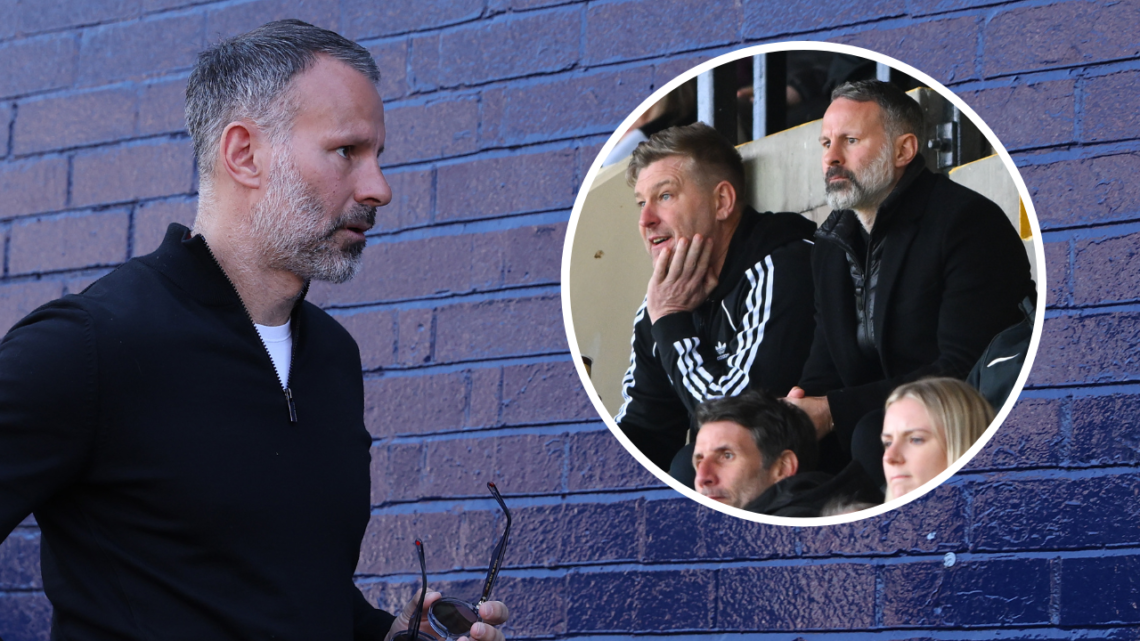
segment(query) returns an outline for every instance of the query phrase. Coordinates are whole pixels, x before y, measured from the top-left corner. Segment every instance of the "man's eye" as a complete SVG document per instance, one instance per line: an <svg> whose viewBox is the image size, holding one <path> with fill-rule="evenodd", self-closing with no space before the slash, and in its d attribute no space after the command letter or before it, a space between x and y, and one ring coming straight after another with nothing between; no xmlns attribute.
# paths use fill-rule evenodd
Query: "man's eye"
<svg viewBox="0 0 1140 641"><path fill-rule="evenodd" d="M884 439L883 438L882 443L884 449L889 448L892 443L892 441L890 440Z"/></svg>
<svg viewBox="0 0 1140 641"><path fill-rule="evenodd" d="M853 138L847 138L847 143L850 144L855 144L857 141L857 139Z"/></svg>
<svg viewBox="0 0 1140 641"><path fill-rule="evenodd" d="M645 208L644 207L647 201L642 200L638 200L636 204L639 209Z"/></svg>
<svg viewBox="0 0 1140 641"><path fill-rule="evenodd" d="M731 460L734 458L734 454L731 452L725 452L723 455L724 460L729 461L727 460Z"/></svg>
<svg viewBox="0 0 1140 641"><path fill-rule="evenodd" d="M824 149L828 149L830 146L830 142L828 141L823 141L822 140L821 145Z"/></svg>
<svg viewBox="0 0 1140 641"><path fill-rule="evenodd" d="M671 199L671 194L667 193L664 193L659 196L660 201L661 200L667 200Z"/></svg>
<svg viewBox="0 0 1140 641"><path fill-rule="evenodd" d="M352 150L352 146L343 146L337 148L336 151L337 154L344 158L348 157Z"/></svg>

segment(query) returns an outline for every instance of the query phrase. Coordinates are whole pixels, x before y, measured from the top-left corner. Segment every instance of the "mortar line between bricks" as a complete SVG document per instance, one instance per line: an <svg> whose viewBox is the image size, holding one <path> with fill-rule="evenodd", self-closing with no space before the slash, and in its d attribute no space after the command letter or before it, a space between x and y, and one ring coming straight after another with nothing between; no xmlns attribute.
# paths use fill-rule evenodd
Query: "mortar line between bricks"
<svg viewBox="0 0 1140 641"><path fill-rule="evenodd" d="M18 113L19 104L14 100L10 102L10 107L11 105L9 120L7 124L7 141L5 153L5 158L10 159L13 157L14 142L14 132L16 120Z"/></svg>
<svg viewBox="0 0 1140 641"><path fill-rule="evenodd" d="M110 209L120 208L134 204L143 205L158 203L167 203L186 202L195 199L198 192L184 192L152 197L87 205L79 207L68 207L61 209L12 215L0 217L0 222L35 218L66 217L72 215L103 211Z"/></svg>
<svg viewBox="0 0 1140 641"><path fill-rule="evenodd" d="M1140 383L1139 379L1128 379L1123 380L1100 382L1084 382L1062 383L1046 386L1026 386L1025 390L1045 392L1052 390L1056 390L1056 395L1049 396L1043 395L1037 398L1054 398L1088 396L1102 396L1106 394L1099 390L1107 390L1110 394L1116 387L1132 387ZM1089 393L1081 394L1088 389ZM1097 389L1099 393L1090 391Z"/></svg>
<svg viewBox="0 0 1140 641"><path fill-rule="evenodd" d="M498 89L496 85L500 84L514 88L525 86L526 81L537 79L547 79L576 71L579 67L572 65L565 68L530 71L523 75L500 77L485 80L470 84L447 85L437 86L427 90L413 89L403 96L391 100L392 108L413 105L420 101L430 101L444 98L473 96L478 93Z"/></svg>
<svg viewBox="0 0 1140 641"><path fill-rule="evenodd" d="M1126 226L1136 224L1140 219L1140 210L1133 212L1126 212L1110 220L1090 223L1043 227L1042 236L1055 234L1060 235L1069 233L1069 238L1083 239L1087 237L1096 237L1096 233L1101 229L1116 226Z"/></svg>
<svg viewBox="0 0 1140 641"><path fill-rule="evenodd" d="M379 380L389 378L400 378L452 373L460 373L472 369L484 369L503 366L532 365L570 362L570 354L566 351L553 351L519 355L508 355L421 366L405 369L389 369L367 370L363 372L364 380Z"/></svg>
<svg viewBox="0 0 1140 641"><path fill-rule="evenodd" d="M99 278L110 272L115 267L96 267L94 268L78 268L62 272L31 272L8 276L0 278L0 285L14 285L47 281L57 281L62 284L65 279L43 278L43 276L65 276L69 278ZM9 230L12 221L0 221L0 229Z"/></svg>
<svg viewBox="0 0 1140 641"><path fill-rule="evenodd" d="M561 297L560 284L556 282L548 283L508 286L493 289L469 292L439 294L435 296L343 305L331 304L321 308L333 316L350 316L357 313L384 311L393 311L447 307L452 305L528 298Z"/></svg>
<svg viewBox="0 0 1140 641"><path fill-rule="evenodd" d="M1123 72L1135 71L1140 69L1140 62L1135 58L1108 58L1108 59L1079 63L1038 67L1033 69L1004 72L986 76L980 82L1011 80L1015 81L1020 78L1041 75L1056 74L1058 78L1067 73L1080 75L1086 71L1090 72L1087 77L1096 78Z"/></svg>
<svg viewBox="0 0 1140 641"><path fill-rule="evenodd" d="M21 33L20 36L2 41L5 43L18 42L22 40L33 39L74 31L81 34L84 30L118 26L133 22L145 21L148 17L162 14L179 12L185 15L186 11L180 11L189 8L195 5L184 5L171 9L162 9L143 12L133 15L88 22L81 22L59 26L55 26L40 30Z"/></svg>
<svg viewBox="0 0 1140 641"><path fill-rule="evenodd" d="M44 595L44 591L42 587L24 587L8 587L0 588L0 595L4 595L7 596L13 594L17 594L23 596L30 595Z"/></svg>
<svg viewBox="0 0 1140 641"><path fill-rule="evenodd" d="M736 560L684 560L665 562L642 563L627 559L610 561L602 560L569 564L511 566L508 561L501 575L517 578L559 578L569 575L630 573L651 574L659 572L675 572L679 570L704 570L718 573L726 569L789 568L801 568L805 566L804 559L787 558L758 561L754 559ZM877 557L821 558L813 559L812 567L827 565L873 565L879 568L883 567L935 562L941 565L944 554L940 553L935 555L919 557ZM482 577L486 569L475 566L436 571L434 575L456 580ZM370 580L379 582L389 577L405 577L416 576L404 572L388 574L371 573L355 575L356 580ZM880 630L911 630L916 626L875 626ZM1019 560L1027 557L1004 559L989 555L979 561ZM969 629L979 630L1002 625L998 623L986 625L970 625ZM1046 621L1031 625L1042 627L1052 625ZM1095 558L1095 551L1091 550L1083 558ZM1059 557L1052 555L1044 558L1054 559Z"/></svg>
<svg viewBox="0 0 1140 641"><path fill-rule="evenodd" d="M569 12L567 4L542 6L520 9L512 8L509 13L488 14L486 4L479 15L471 18L465 18L426 28L392 32L353 39L356 43L367 48L375 44L382 44L384 40L392 40L412 36L429 36L438 35L451 31L461 31L479 23L486 24L496 20L503 22L523 19L510 17L516 15L532 13L554 13L561 9L565 12ZM500 19L499 16L508 16Z"/></svg>
<svg viewBox="0 0 1140 641"><path fill-rule="evenodd" d="M4 233L2 274L3 274L5 284L7 284L9 275L9 265L11 249L11 228L12 226L10 222L4 222L2 225ZM30 283L33 279L29 278Z"/></svg>
<svg viewBox="0 0 1140 641"><path fill-rule="evenodd" d="M1084 116L1084 109L1087 80L1083 71L1074 78L1073 89L1073 135L1074 139L1079 140L1085 139Z"/></svg>
<svg viewBox="0 0 1140 641"><path fill-rule="evenodd" d="M33 160L39 157L66 154L73 154L77 152L90 152L94 150L108 149L123 149L137 145L142 146L155 141L162 143L185 141L190 140L189 133L183 132L166 132L136 136L129 136L71 146L42 149L26 153L11 155L12 160Z"/></svg>
<svg viewBox="0 0 1140 641"><path fill-rule="evenodd" d="M1009 72L965 80L945 85L956 93L998 88L1022 87L1044 82L1072 79L1078 81L1084 77L1097 78L1118 73L1140 70L1140 63L1136 59L1118 58L1094 62L1052 67L1044 67L1028 70Z"/></svg>
<svg viewBox="0 0 1140 641"><path fill-rule="evenodd" d="M674 500L682 497L666 486L638 486L627 488L591 489L579 491L530 493L511 493L505 482L501 482L505 500L514 508L546 507L568 505L594 505L645 500ZM402 501L391 501L371 506L371 514L375 516L446 513L461 504L470 511L498 512L499 507L493 500L477 494L449 497L430 496Z"/></svg>
<svg viewBox="0 0 1140 641"><path fill-rule="evenodd" d="M539 423L508 426L499 425L482 428L462 428L455 430L410 434L402 434L379 438L373 438L373 445L397 445L402 444L459 440L472 436L476 438L495 438L514 435L544 435L553 436L569 434L609 432L600 419L592 422L575 421L562 423ZM599 423L603 428L598 428Z"/></svg>
<svg viewBox="0 0 1140 641"><path fill-rule="evenodd" d="M387 163L381 167L384 172L425 170L431 167L457 165L479 160L501 158L509 158L552 151L578 149L584 143L593 144L596 139L607 139L613 134L612 130L597 132L572 132L560 137L546 138L491 145L471 151L442 156Z"/></svg>
<svg viewBox="0 0 1140 641"><path fill-rule="evenodd" d="M510 638L515 641L549 641L553 638L578 641L628 641L632 633L639 639L666 639L676 641L898 641L898 630L910 633L909 639L919 638L938 641L1022 641L1027 638L1022 630L1033 629L1033 639L1039 641L1082 639L1086 641L1109 640L1123 637L1114 636L1113 631L1131 631L1136 629L1136 625L1124 624L1107 625L1097 628L1091 627L1069 628L1054 630L1038 627L1045 624L1019 624L1019 629L995 628L973 626L966 628L947 626L812 631L810 638L804 636L804 631L741 631L724 629L680 631L594 632L566 632L553 636L528 636L512 634Z"/></svg>
<svg viewBox="0 0 1140 641"><path fill-rule="evenodd" d="M5 280L4 283L10 283L19 282L17 279L27 278L28 281L40 280L39 277L50 276L63 276L74 277L82 275L82 272L106 270L109 272L122 264L123 263L101 263L69 268L42 270L31 272L22 272L19 274L11 275L13 280Z"/></svg>
<svg viewBox="0 0 1140 641"><path fill-rule="evenodd" d="M1140 303L1127 301L1119 302L1092 303L1074 307L1059 307L1053 306L1047 308L1046 319L1061 318L1078 318L1103 315L1111 313L1133 313L1140 312Z"/></svg>
<svg viewBox="0 0 1140 641"><path fill-rule="evenodd" d="M1000 476L1000 481L1028 481L1092 479L1125 476L1132 476L1140 480L1140 467L1132 465L1116 463L1096 466L1063 466L1003 469L984 472L980 471L970 470L970 474L962 476L965 480L968 476L985 475L980 481L990 483L996 480L993 476Z"/></svg>
<svg viewBox="0 0 1140 641"><path fill-rule="evenodd" d="M1102 464L1077 464L1065 462L1056 465L1030 464L1006 467L987 466L983 467L967 467L957 473L949 483L953 486L961 480L988 482L996 475L1003 475L1013 472L1044 472L1055 471L1059 472L1084 471L1090 471L1112 467L1118 467L1120 463ZM967 501L967 509L971 506L970 502L972 495L965 497ZM965 515L970 516L969 511Z"/></svg>
<svg viewBox="0 0 1140 641"><path fill-rule="evenodd" d="M1127 155L1137 153L1140 149L1140 139L1124 139L1108 141L1094 141L1043 146L1037 150L1043 152L1030 155L1019 152L1010 152L1018 168L1027 167L1038 167L1065 161L1086 160L1116 155ZM1090 154L1081 154L1086 151L1094 152Z"/></svg>
<svg viewBox="0 0 1140 641"><path fill-rule="evenodd" d="M539 226L559 224L568 222L570 217L570 208L560 207L484 218L463 219L450 221L437 222L427 225L382 232L368 236L369 246L474 234L479 234L496 231L509 231L531 226Z"/></svg>
<svg viewBox="0 0 1140 641"><path fill-rule="evenodd" d="M1049 615L1051 625L1060 625L1061 621L1062 606L1061 599L1061 563L1058 561L1050 561L1049 566L1050 589L1049 602L1047 610Z"/></svg>
<svg viewBox="0 0 1140 641"><path fill-rule="evenodd" d="M1140 220L1122 220L1120 221L1109 221L1094 225L1046 231L1042 231L1042 241L1047 242L1056 242L1064 240L1106 240L1133 234L1140 233ZM1137 218L1140 219L1140 212L1137 212Z"/></svg>
<svg viewBox="0 0 1140 641"><path fill-rule="evenodd" d="M1117 394L1123 394L1136 395L1140 394L1140 382L1125 382L1121 383L1107 383L1090 387L1083 385L1078 385L1069 387L1047 388L1027 388L1021 393L1021 398L1050 400L1057 399L1102 397Z"/></svg>
<svg viewBox="0 0 1140 641"><path fill-rule="evenodd" d="M1059 433L1062 440L1058 453L1060 461L1068 465L1073 465L1073 427L1074 423L1073 410L1073 398L1066 398L1061 400L1060 404L1059 415L1060 422L1059 429Z"/></svg>

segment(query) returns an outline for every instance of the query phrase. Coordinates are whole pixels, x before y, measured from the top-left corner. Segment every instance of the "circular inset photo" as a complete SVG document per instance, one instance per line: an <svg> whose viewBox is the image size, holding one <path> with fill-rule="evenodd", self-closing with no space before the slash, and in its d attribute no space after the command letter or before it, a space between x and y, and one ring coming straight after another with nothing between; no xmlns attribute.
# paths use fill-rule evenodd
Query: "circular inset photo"
<svg viewBox="0 0 1140 641"><path fill-rule="evenodd" d="M951 476L985 445L1009 411L1026 380L1039 340L1044 310L1036 304L1046 274L1040 231L1025 185L1002 144L966 103L924 73L888 57L856 47L812 42L790 42L753 47L718 57L679 76L644 101L603 147L577 197L563 255L563 307L569 343L590 398L616 437L655 476L702 504L742 518L785 525L825 525L874 516L915 499Z"/></svg>

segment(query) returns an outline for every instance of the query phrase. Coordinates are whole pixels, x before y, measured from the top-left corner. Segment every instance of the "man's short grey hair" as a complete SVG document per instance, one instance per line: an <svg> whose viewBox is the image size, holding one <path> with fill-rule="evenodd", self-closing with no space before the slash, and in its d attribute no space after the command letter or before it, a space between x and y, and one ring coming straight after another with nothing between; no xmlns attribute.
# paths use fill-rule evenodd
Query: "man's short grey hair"
<svg viewBox="0 0 1140 641"><path fill-rule="evenodd" d="M199 167L200 183L208 189L220 138L226 126L235 121L249 120L266 133L273 144L281 143L290 131L295 108L287 90L293 78L316 64L318 54L324 54L347 64L375 83L379 81L379 72L374 60L366 49L334 32L294 19L271 22L247 33L223 41L200 53L189 79L186 91L186 117Z"/></svg>
<svg viewBox="0 0 1140 641"><path fill-rule="evenodd" d="M924 116L920 105L899 88L891 83L877 80L863 80L843 83L832 91L831 98L833 102L837 99L844 98L858 102L875 101L881 109L885 130L892 140L904 134L914 134L922 145L924 130Z"/></svg>
<svg viewBox="0 0 1140 641"><path fill-rule="evenodd" d="M668 157L679 156L689 158L694 176L710 187L722 180L728 180L736 191L738 200L744 192L745 172L740 154L726 138L709 125L698 122L689 125L672 127L656 133L638 145L633 152L626 173L627 185L634 187L641 171L653 163Z"/></svg>

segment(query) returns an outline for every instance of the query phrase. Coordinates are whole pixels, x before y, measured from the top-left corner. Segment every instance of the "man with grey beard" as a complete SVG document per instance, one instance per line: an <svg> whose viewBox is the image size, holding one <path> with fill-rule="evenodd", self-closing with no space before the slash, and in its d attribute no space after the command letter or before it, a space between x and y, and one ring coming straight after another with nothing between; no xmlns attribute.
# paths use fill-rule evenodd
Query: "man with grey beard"
<svg viewBox="0 0 1140 641"><path fill-rule="evenodd" d="M186 112L200 171L199 207L193 231L174 223L156 252L132 260L83 291L43 306L18 323L0 343L0 539L32 512L41 526L43 587L53 606L52 639L389 639L409 626L416 598L397 617L372 607L353 583L362 538L370 519L370 436L364 424L361 367L357 344L335 320L303 298L311 279L345 282L357 271L375 210L393 198L379 165L386 134L375 63L365 49L330 31L287 19L212 46L201 54L188 82ZM501 602L486 602L467 635L480 641L500 641L507 610ZM410 543L404 558L408 572L416 563ZM425 609L441 598L439 592L427 592Z"/></svg>
<svg viewBox="0 0 1140 641"><path fill-rule="evenodd" d="M926 169L919 148L924 117L917 103L891 84L878 81L861 81L838 86L821 124L822 163L828 203L835 210L816 232L812 263L816 302L816 334L800 383L786 397L811 417L821 442L821 468L836 473L854 459L882 486L881 414L886 398L897 385L931 375L964 378L995 334L1020 320L1019 303L1033 289L1028 260L1018 236L999 207L984 197Z"/></svg>

